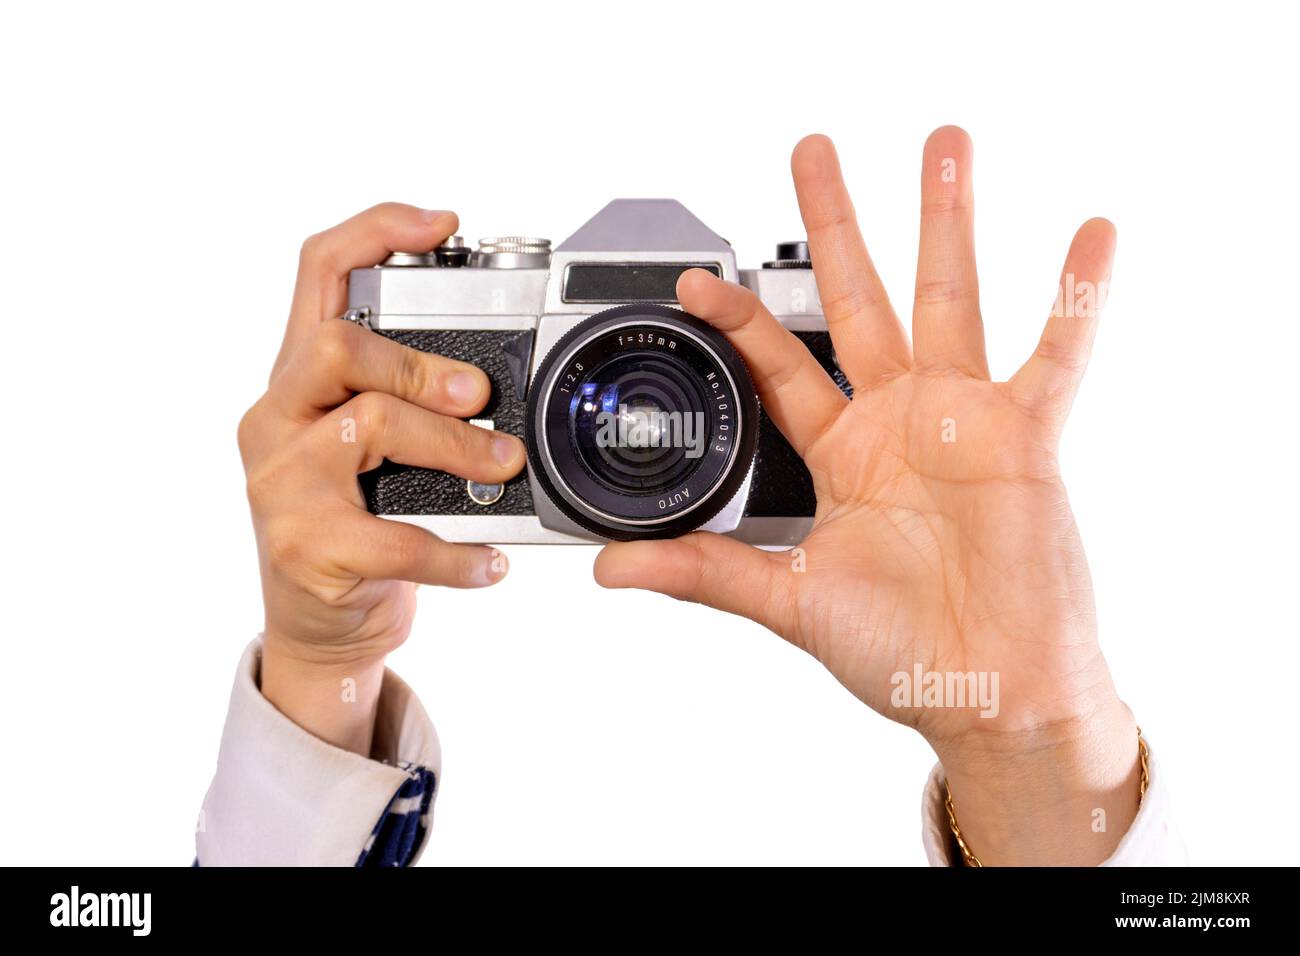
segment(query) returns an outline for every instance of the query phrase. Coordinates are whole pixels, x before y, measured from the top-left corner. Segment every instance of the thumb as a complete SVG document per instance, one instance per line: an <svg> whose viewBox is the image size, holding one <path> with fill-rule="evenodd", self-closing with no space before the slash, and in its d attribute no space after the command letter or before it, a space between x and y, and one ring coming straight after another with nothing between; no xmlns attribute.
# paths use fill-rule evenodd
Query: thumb
<svg viewBox="0 0 1300 956"><path fill-rule="evenodd" d="M785 556L761 550L728 537L706 532L696 532L677 539L612 543L603 548L595 561L594 576L599 585L609 588L638 588L666 594L675 598L700 603L753 620L786 637L791 621L790 581L784 578Z"/></svg>

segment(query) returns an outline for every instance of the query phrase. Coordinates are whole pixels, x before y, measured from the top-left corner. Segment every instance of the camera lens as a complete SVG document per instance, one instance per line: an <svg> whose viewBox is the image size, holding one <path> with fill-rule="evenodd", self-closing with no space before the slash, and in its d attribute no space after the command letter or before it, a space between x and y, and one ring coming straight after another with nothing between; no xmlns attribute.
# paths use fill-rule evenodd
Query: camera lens
<svg viewBox="0 0 1300 956"><path fill-rule="evenodd" d="M705 394L692 379L689 367L674 358L644 353L616 356L592 373L570 400L569 418L572 447L591 476L618 493L647 494L668 490L690 472L701 432L706 410Z"/></svg>
<svg viewBox="0 0 1300 956"><path fill-rule="evenodd" d="M727 340L698 319L671 307L643 304L616 307L586 319L562 338L540 364L529 399L527 438L530 460L539 484L561 512L591 532L618 540L680 535L709 521L736 495L753 459L758 421L755 392L743 362Z"/></svg>

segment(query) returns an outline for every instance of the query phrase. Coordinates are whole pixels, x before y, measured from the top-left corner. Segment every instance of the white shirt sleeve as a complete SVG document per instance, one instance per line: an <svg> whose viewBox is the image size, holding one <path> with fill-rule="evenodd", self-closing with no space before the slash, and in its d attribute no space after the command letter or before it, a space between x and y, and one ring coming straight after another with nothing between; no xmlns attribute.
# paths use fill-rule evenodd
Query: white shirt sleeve
<svg viewBox="0 0 1300 956"><path fill-rule="evenodd" d="M203 866L244 865L355 866L371 851L381 823L409 816L400 862L413 863L422 853L441 770L441 752L435 728L412 690L395 673L385 670L377 711L374 750L369 759L333 746L302 730L265 699L258 688L261 639L250 644L239 663L220 748L217 770L203 803L196 839L198 863ZM1137 816L1105 866L1186 865L1188 856L1172 816L1167 788L1154 749L1149 745L1149 785ZM937 764L925 785L922 807L924 849L931 866L952 866L957 860L944 805L944 774ZM407 796L421 773L429 782L424 798Z"/></svg>
<svg viewBox="0 0 1300 956"><path fill-rule="evenodd" d="M199 866L238 865L356 866L371 851L377 835L386 851L400 844L399 862L413 863L423 849L442 764L437 732L412 690L391 671L385 671L378 704L373 754L369 759L328 744L294 724L263 697L258 686L262 645L259 638L246 649L236 675L214 777L203 803L196 840Z"/></svg>
<svg viewBox="0 0 1300 956"><path fill-rule="evenodd" d="M1167 786L1158 765L1154 749L1148 741L1148 787L1133 823L1111 856L1100 866L1187 866L1187 852L1174 822ZM923 790L922 815L922 837L927 858L931 866L952 866L960 863L960 855L952 838L945 806L945 777L941 765L935 765Z"/></svg>

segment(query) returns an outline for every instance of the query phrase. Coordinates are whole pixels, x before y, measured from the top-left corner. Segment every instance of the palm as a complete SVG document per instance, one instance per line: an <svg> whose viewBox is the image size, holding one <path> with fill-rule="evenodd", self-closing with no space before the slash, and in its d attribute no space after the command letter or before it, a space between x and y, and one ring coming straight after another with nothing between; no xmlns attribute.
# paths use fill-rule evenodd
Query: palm
<svg viewBox="0 0 1300 956"><path fill-rule="evenodd" d="M301 622L312 619L315 639L333 646L348 646L352 655L363 658L377 658L392 652L404 643L410 632L416 607L416 584L397 580L363 579L351 574L332 570L310 573L305 580L292 582L273 580L266 596L273 613L286 615Z"/></svg>
<svg viewBox="0 0 1300 956"><path fill-rule="evenodd" d="M851 690L873 708L912 723L920 716L933 724L927 733L955 732L971 710L890 710L890 676L920 664L925 672L1001 672L1002 685L1018 688L1012 706L1036 708L1038 718L1059 693L1061 676L1085 672L1087 650L1070 634L1091 624L1092 602L1088 574L1055 463L1054 434L999 385L963 376L908 373L855 398L806 455L817 486L819 506L813 530L802 546L808 568L819 572L790 575L787 596L795 611L789 638L815 655ZM1016 721L1014 709L1002 719Z"/></svg>
<svg viewBox="0 0 1300 956"><path fill-rule="evenodd" d="M416 607L416 585L405 580L376 576L364 577L340 565L339 561L314 562L305 560L315 529L324 526L342 527L355 520L369 517L354 475L350 472L341 484L346 501L330 503L327 515L318 508L309 524L276 534L277 522L263 520L255 506L254 521L262 567L264 597L268 621L285 621L311 635L311 641L326 647L346 647L352 659L379 658L396 649L409 637ZM257 429L241 424L240 441L245 467L254 472L277 450L292 445L296 424L262 420ZM295 485L281 493L296 502L305 498L304 490ZM272 474L289 474L290 481L297 475L282 468ZM315 470L301 472L314 478Z"/></svg>
<svg viewBox="0 0 1300 956"><path fill-rule="evenodd" d="M1076 712L1087 693L1108 679L1096 647L1090 579L1057 466L1056 445L1095 330L1095 311L1051 317L1035 353L1009 382L991 382L985 355L974 258L970 142L963 132L950 128L935 133L925 147L921 235L910 343L866 254L830 141L812 136L797 147L792 164L818 285L837 357L855 392L849 402L803 346L748 292L697 270L684 274L677 290L683 306L725 332L747 361L766 410L811 470L819 504L813 528L796 555L762 552L716 535L696 534L671 542L642 542L608 546L597 562L597 576L606 585L647 587L751 617L817 656L857 697L888 716L916 725L932 740L960 733L973 721L1011 731ZM978 710L893 706L893 676L924 673L998 675L998 719L981 721ZM1104 287L1114 242L1111 224L1093 219L1078 232L1065 265L1071 288Z"/></svg>

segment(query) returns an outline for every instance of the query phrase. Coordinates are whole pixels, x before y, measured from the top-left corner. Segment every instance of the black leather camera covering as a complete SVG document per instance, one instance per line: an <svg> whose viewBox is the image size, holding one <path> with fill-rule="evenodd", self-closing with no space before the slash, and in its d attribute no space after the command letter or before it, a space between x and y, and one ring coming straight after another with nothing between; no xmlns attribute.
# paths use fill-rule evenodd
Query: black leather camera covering
<svg viewBox="0 0 1300 956"><path fill-rule="evenodd" d="M381 466L358 477L370 511L377 514L414 515L527 515L535 513L525 472L508 482L501 499L491 506L479 506L468 496L464 479L439 471L397 464L386 460ZM485 372L493 385L490 401L475 418L493 418L495 429L524 438L526 402L521 400L507 360L506 344L532 332L485 330L389 330L376 333L408 346L474 364ZM766 415L761 413L755 473L745 514L755 516L813 515L816 502L808 470ZM851 387L834 363L829 335L823 331L795 333L846 394L851 394Z"/></svg>
<svg viewBox="0 0 1300 956"><path fill-rule="evenodd" d="M369 511L378 514L419 515L530 515L534 512L526 471L507 482L502 497L491 506L479 506L468 496L465 479L444 472L398 464L385 460L380 467L359 476ZM524 438L525 403L519 398L503 346L514 337L533 333L490 330L392 330L378 333L404 345L470 363L484 370L492 384L492 394L485 408L474 417L493 419L495 430Z"/></svg>

